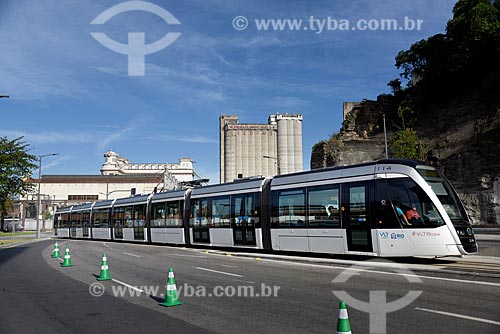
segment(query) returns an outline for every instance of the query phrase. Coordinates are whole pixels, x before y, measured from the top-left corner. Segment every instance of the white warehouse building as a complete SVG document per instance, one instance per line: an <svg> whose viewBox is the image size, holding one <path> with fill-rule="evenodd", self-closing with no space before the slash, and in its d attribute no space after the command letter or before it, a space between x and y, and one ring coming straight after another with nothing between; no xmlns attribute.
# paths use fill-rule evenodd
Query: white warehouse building
<svg viewBox="0 0 500 334"><path fill-rule="evenodd" d="M35 184L34 192L19 199L17 210L15 210L25 229L35 229L37 210L37 204L38 184L40 188L40 195L42 202L42 211L53 213L57 207L81 204L87 202L126 197L133 193L144 194L176 188L182 183L193 181L197 175L193 168L193 162L191 158L180 158L178 163L130 163L128 159L120 157L118 153L111 150L104 154L105 161L102 165L100 175L44 175L39 179L32 179L31 182Z"/></svg>

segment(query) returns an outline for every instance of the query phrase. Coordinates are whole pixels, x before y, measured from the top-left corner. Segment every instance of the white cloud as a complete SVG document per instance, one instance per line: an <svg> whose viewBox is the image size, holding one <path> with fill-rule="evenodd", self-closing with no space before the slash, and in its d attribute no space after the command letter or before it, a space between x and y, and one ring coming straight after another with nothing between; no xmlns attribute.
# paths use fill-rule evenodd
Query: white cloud
<svg viewBox="0 0 500 334"><path fill-rule="evenodd" d="M119 131L109 135L105 136L100 140L98 141L96 149L97 149L97 153L101 153L106 151L111 148L109 146L112 142L116 142L122 140L122 137L126 134L132 130L132 128L126 128Z"/></svg>
<svg viewBox="0 0 500 334"><path fill-rule="evenodd" d="M37 133L30 131L6 130L0 129L0 135L10 137L24 137L28 141L32 143L39 144L62 143L91 143L96 141L96 137L95 134L80 132L81 133L73 132L59 132L45 131Z"/></svg>

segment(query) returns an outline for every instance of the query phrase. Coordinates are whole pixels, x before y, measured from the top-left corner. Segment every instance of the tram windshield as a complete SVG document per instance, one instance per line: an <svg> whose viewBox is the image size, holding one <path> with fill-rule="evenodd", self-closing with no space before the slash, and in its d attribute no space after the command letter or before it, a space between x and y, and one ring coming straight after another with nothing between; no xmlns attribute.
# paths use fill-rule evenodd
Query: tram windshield
<svg viewBox="0 0 500 334"><path fill-rule="evenodd" d="M443 206L451 220L455 223L465 223L469 224L469 220L462 204L458 197L458 196L449 183L434 167L428 166L420 165L415 168L431 187Z"/></svg>

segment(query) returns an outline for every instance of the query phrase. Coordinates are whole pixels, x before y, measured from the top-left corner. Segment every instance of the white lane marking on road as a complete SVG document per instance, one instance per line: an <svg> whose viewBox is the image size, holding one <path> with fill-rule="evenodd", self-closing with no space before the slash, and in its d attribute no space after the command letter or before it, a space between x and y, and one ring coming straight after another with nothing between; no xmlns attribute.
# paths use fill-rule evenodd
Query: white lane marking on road
<svg viewBox="0 0 500 334"><path fill-rule="evenodd" d="M454 317L459 318L476 321L495 325L500 326L500 322L494 321L492 320L479 318L465 315L458 314L447 312L417 307L414 308L417 310L439 314Z"/></svg>
<svg viewBox="0 0 500 334"><path fill-rule="evenodd" d="M220 264L220 266L228 267L233 268L238 268L238 266L232 265Z"/></svg>
<svg viewBox="0 0 500 334"><path fill-rule="evenodd" d="M185 257L190 257L203 258L207 258L207 256L201 255L196 255L180 254L168 254L171 255Z"/></svg>
<svg viewBox="0 0 500 334"><path fill-rule="evenodd" d="M375 270L355 268L348 267L330 266L321 265L315 264L299 263L282 261L271 260L267 260L267 259L262 261L277 263L281 263L287 265L309 266L312 267L326 268L342 270L346 270L360 272L366 272L379 274L392 275L407 277L416 277L425 279L436 280L440 280L460 283L464 283L480 285L484 285L495 286L500 287L500 283L489 282L483 281L473 281L457 279L441 277L437 277L418 275L393 272L386 272Z"/></svg>
<svg viewBox="0 0 500 334"><path fill-rule="evenodd" d="M227 275L237 277L243 277L242 275L230 273L215 270L199 267L195 267L195 269L197 269L212 272Z"/></svg>
<svg viewBox="0 0 500 334"><path fill-rule="evenodd" d="M106 244L108 243L104 242L103 241L103 245L108 248L110 249L114 249L113 248Z"/></svg>
<svg viewBox="0 0 500 334"><path fill-rule="evenodd" d="M142 256L126 252L121 252L124 254L135 257L139 258L143 257Z"/></svg>
<svg viewBox="0 0 500 334"><path fill-rule="evenodd" d="M116 279L112 278L114 279L111 280L119 284L123 285L136 291L141 292L143 293L144 291L143 290L136 287L120 281Z"/></svg>

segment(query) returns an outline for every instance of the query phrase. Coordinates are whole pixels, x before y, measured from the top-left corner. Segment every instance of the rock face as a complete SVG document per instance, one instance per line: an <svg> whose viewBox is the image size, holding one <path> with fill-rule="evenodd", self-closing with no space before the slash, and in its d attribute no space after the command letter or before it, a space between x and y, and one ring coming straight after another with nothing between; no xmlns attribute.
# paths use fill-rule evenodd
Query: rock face
<svg viewBox="0 0 500 334"><path fill-rule="evenodd" d="M499 98L494 91L500 91L498 84L482 90L472 96L462 97L445 103L428 106L417 115L418 122L413 126L422 140L422 144L429 148L445 176L450 180L466 206L474 224L500 224L500 107ZM311 169L331 166L352 164L378 160L385 156L383 124L383 114L394 115L396 106L391 103L391 98L382 96L375 101L368 101L344 103L344 123L339 133L331 138L314 145L311 159ZM388 123L388 138L392 137L395 129L393 125Z"/></svg>

